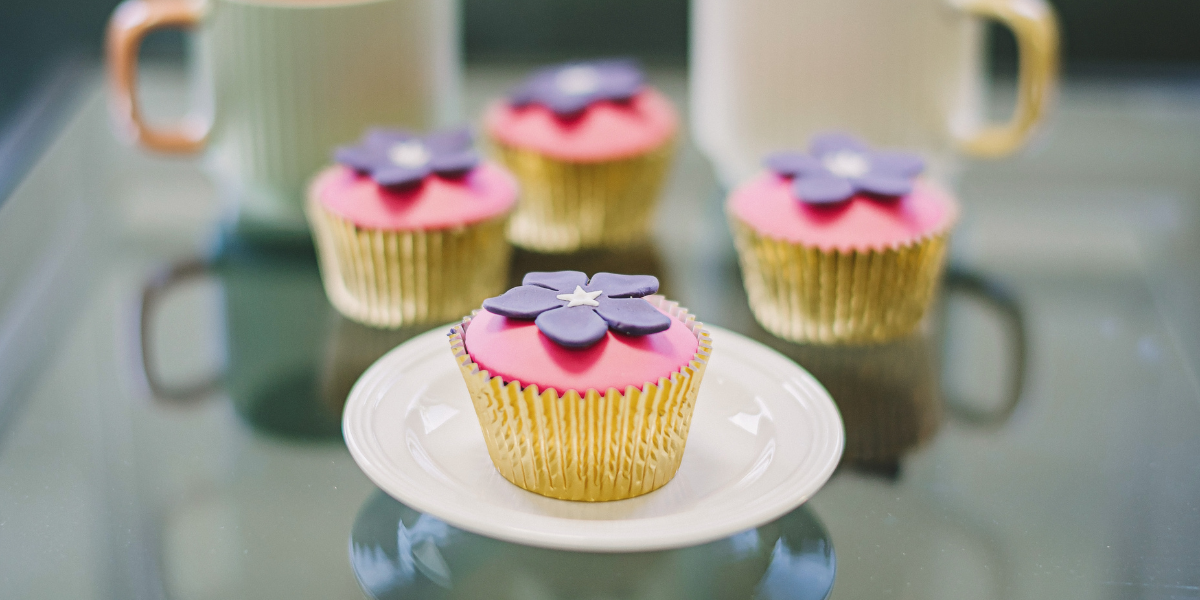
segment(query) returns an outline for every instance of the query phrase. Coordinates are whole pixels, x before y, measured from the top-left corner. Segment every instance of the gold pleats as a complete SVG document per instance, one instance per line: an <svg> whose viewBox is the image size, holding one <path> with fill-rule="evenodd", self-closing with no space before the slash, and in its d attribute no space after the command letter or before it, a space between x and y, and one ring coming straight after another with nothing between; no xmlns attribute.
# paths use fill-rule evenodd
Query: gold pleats
<svg viewBox="0 0 1200 600"><path fill-rule="evenodd" d="M504 237L507 215L457 228L436 230L394 231L364 229L330 212L317 200L310 198L307 209L320 259L321 274L329 301L347 318L375 327L394 328L411 325L444 323L455 319L479 306L484 299L504 293L511 247Z"/></svg>
<svg viewBox="0 0 1200 600"><path fill-rule="evenodd" d="M645 154L623 159L587 163L562 161L537 152L508 146L494 141L491 145L496 156L519 179L521 192L517 209L509 225L508 235L513 244L538 252L570 252L588 248L628 246L646 240L657 201L666 178L674 148L672 140Z"/></svg>
<svg viewBox="0 0 1200 600"><path fill-rule="evenodd" d="M624 499L648 493L666 484L675 474L682 459L696 397L711 351L711 339L704 327L676 303L659 296L651 296L646 299L686 324L700 342L694 358L678 371L637 388L576 391L543 390L490 375L469 359L462 337L471 320L469 316L451 330L450 345L470 392L492 461L503 477L523 489L553 498L582 501L604 501Z"/></svg>
<svg viewBox="0 0 1200 600"><path fill-rule="evenodd" d="M878 250L853 251L827 250L763 236L735 216L729 215L751 309L759 323L774 335L794 342L849 343L871 343L891 340L913 331L922 318L934 295L943 269L949 234L948 230L904 245Z"/></svg>

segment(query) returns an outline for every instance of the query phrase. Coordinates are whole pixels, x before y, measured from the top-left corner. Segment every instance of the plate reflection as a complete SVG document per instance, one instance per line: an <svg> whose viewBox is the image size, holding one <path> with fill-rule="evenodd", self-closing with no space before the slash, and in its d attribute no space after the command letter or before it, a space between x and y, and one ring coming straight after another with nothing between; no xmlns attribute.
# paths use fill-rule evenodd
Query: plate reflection
<svg viewBox="0 0 1200 600"><path fill-rule="evenodd" d="M430 515L417 512L378 490L361 509L352 530L349 549L351 565L364 591L377 600L425 599L570 600L721 600L730 599L793 600L824 600L832 589L836 565L832 541L815 514L804 505L772 523L703 545L666 551L627 553L589 553L552 550L507 543L455 528Z"/></svg>

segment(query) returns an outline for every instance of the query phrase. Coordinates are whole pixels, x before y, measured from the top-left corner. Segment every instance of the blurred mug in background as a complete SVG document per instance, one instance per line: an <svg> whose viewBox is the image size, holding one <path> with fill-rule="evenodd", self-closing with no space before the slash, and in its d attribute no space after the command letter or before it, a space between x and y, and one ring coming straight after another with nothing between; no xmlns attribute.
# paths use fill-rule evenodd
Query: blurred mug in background
<svg viewBox="0 0 1200 600"><path fill-rule="evenodd" d="M229 209L229 220L239 233L254 238L308 239L308 232L302 209L305 187L310 177L328 161L334 145L353 141L369 125L392 125L424 129L454 121L458 116L460 67L456 2L445 0L126 0L113 12L108 30L107 59L113 117L120 132L144 147L163 152L192 153L207 149L210 170ZM136 91L138 49L145 35L157 28L195 28L193 70L203 93L195 114L172 127L150 126L142 116Z"/></svg>
<svg viewBox="0 0 1200 600"><path fill-rule="evenodd" d="M693 0L690 69L691 120L697 143L715 165L724 184L733 185L758 170L761 156L785 148L805 148L813 134L833 129L851 131L879 145L913 149L930 158L934 176L952 175L955 152L984 157L1001 157L1017 150L1046 113L1057 77L1058 29L1052 8L1041 0ZM1007 124L983 124L983 18L996 20L1013 31L1019 48L1018 103Z"/></svg>

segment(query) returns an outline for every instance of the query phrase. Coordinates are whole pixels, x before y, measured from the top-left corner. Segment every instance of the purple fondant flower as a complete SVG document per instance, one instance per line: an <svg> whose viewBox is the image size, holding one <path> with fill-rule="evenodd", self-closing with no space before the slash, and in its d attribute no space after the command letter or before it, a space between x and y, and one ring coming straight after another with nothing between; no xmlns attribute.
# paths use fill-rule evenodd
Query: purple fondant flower
<svg viewBox="0 0 1200 600"><path fill-rule="evenodd" d="M888 197L902 196L911 192L914 178L924 170L924 162L917 154L874 150L856 138L839 132L817 136L810 145L810 153L782 152L769 155L764 162L766 167L781 175L794 178L793 191L797 198L809 204L830 204L844 201L859 193Z"/></svg>
<svg viewBox="0 0 1200 600"><path fill-rule="evenodd" d="M479 157L472 147L472 136L466 129L460 129L437 132L424 136L419 136L403 130L389 129L369 129L357 145L340 147L335 150L335 161L360 173L369 175L381 186L391 188L402 188L419 184L432 173L450 177L462 175L474 168L479 162Z"/></svg>
<svg viewBox="0 0 1200 600"><path fill-rule="evenodd" d="M564 347L579 348L589 347L603 338L609 329L625 335L640 336L667 330L671 324L670 318L641 297L658 291L658 279L652 276L597 273L589 280L585 273L577 271L533 272L526 274L520 286L511 289L502 295L484 301L483 308L492 313L514 319L534 320L539 330L552 341Z"/></svg>
<svg viewBox="0 0 1200 600"><path fill-rule="evenodd" d="M543 105L559 116L571 116L579 113L592 104L603 100L628 101L644 87L644 77L636 62L628 59L611 59L588 62L568 63L538 70L526 79L510 93L509 99L512 105L520 107L535 103Z"/></svg>

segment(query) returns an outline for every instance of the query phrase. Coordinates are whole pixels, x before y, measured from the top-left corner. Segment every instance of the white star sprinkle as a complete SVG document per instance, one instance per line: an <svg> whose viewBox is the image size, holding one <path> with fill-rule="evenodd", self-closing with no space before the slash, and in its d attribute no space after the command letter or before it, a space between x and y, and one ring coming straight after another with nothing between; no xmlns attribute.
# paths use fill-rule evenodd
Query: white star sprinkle
<svg viewBox="0 0 1200 600"><path fill-rule="evenodd" d="M579 95L593 93L598 89L600 82L600 76L595 68L587 65L580 65L566 68L560 71L555 77L555 84L561 92L570 95Z"/></svg>
<svg viewBox="0 0 1200 600"><path fill-rule="evenodd" d="M599 306L599 302L594 299L603 293L599 290L591 292L584 291L582 287L577 285L573 293L567 294L560 294L556 296L560 300L568 301L568 308L582 305L593 306Z"/></svg>
<svg viewBox="0 0 1200 600"><path fill-rule="evenodd" d="M848 178L854 178L864 176L870 169L870 164L866 156L861 153L850 150L842 150L825 157L822 161L824 166L836 176Z"/></svg>
<svg viewBox="0 0 1200 600"><path fill-rule="evenodd" d="M424 166L430 160L430 154L423 144L418 140L407 140L396 144L391 147L388 152L388 156L391 162L398 166L410 168L416 168Z"/></svg>

